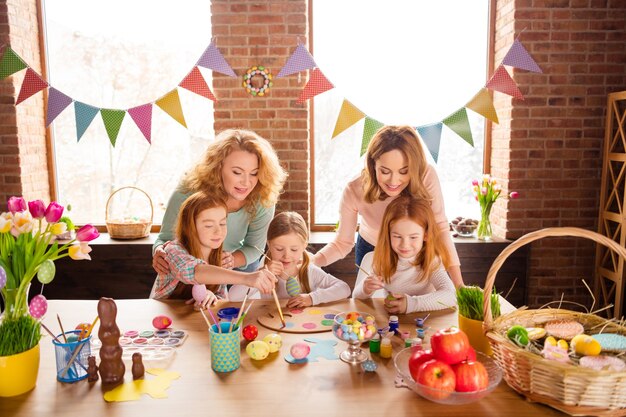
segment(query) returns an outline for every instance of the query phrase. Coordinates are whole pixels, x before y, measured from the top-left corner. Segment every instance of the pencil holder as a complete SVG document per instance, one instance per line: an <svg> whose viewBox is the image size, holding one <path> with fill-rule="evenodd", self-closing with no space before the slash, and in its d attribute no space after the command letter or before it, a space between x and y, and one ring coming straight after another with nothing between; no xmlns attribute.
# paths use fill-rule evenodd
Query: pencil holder
<svg viewBox="0 0 626 417"><path fill-rule="evenodd" d="M211 362L212 369L216 372L231 372L239 368L240 364L240 329L236 328L232 332L228 332L231 322L220 322L221 334L215 324L211 326L209 332L210 336Z"/></svg>
<svg viewBox="0 0 626 417"><path fill-rule="evenodd" d="M60 343L55 340L52 340L55 350L57 375L57 380L61 382L70 383L76 382L87 378L88 374L87 375L88 358L91 354L90 342L91 336L87 338L72 342L64 343ZM77 330L65 332L65 336L78 336L81 332ZM59 341L64 340L62 335L58 335L57 338Z"/></svg>

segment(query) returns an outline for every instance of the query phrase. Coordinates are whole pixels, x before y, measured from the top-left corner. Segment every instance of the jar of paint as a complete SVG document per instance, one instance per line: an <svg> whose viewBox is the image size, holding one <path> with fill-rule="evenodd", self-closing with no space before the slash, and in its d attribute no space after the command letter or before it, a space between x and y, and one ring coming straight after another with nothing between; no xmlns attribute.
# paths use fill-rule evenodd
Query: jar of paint
<svg viewBox="0 0 626 417"><path fill-rule="evenodd" d="M380 354L381 358L391 358L392 356L392 347L391 340L388 338L383 338L380 345Z"/></svg>
<svg viewBox="0 0 626 417"><path fill-rule="evenodd" d="M239 313L239 308L233 307L226 307L228 308L223 308L218 311L217 315L220 320L220 321L224 321L229 322L236 319Z"/></svg>

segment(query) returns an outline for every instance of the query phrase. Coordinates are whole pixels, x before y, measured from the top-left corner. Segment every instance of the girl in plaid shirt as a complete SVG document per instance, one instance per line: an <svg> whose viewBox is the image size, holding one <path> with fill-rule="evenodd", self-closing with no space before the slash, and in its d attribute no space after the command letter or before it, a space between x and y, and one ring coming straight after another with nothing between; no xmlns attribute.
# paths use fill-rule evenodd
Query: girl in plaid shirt
<svg viewBox="0 0 626 417"><path fill-rule="evenodd" d="M259 289L264 294L270 293L276 282L276 277L266 269L249 273L239 272L221 268L222 246L227 230L226 224L227 210L226 202L219 197L207 194L201 191L193 194L187 198L181 207L176 226L176 239L164 244L165 258L170 266L168 274L158 274L152 289L150 298L161 299L169 298L186 299L193 303L192 292L193 285L207 285L207 296L196 305L202 309L212 305L217 301L218 296L225 297L226 293L223 284L241 284Z"/></svg>

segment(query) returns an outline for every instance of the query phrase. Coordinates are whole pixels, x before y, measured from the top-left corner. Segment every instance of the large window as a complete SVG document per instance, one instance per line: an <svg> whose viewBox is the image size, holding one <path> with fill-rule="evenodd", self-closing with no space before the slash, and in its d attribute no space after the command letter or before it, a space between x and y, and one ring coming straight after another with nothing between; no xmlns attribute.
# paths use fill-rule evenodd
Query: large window
<svg viewBox="0 0 626 417"><path fill-rule="evenodd" d="M489 0L437 0L427 1L401 0L388 2L377 0L319 1L312 2L313 42L313 55L318 66L335 88L314 98L314 172L315 178L314 201L314 221L315 225L334 224L338 221L339 201L345 184L360 173L364 163L360 153L364 119L331 140L332 133L344 98L368 116L384 124L405 124L415 127L439 122L464 106L485 84L487 72ZM443 125L438 162L430 161L436 167L442 186L448 217L465 216L478 216L478 209L471 192L471 180L478 177L483 170L484 118L467 109L475 147L473 148L455 133Z"/></svg>
<svg viewBox="0 0 626 417"><path fill-rule="evenodd" d="M109 0L103 1L57 0L44 2L44 22L48 80L52 86L75 100L98 108L127 109L153 102L175 89L199 59L211 39L210 1L202 0L182 0L173 3L165 0ZM154 224L160 224L168 198L186 168L190 167L213 137L213 105L211 101L179 87L180 100L188 128L186 129L156 105L152 106L152 145L148 143L129 114L125 115L115 146L111 146L101 116L97 115L78 143L74 105L70 105L52 124L57 198L63 204L71 204L73 208L71 215L75 222L104 223L107 198L116 188L131 185L146 191L153 200L155 211ZM144 203L123 204L134 212L117 212L114 216L144 216L150 209L144 196ZM120 193L114 198L115 202L128 203L129 198L142 198L140 193L120 197ZM211 71L199 68L210 87Z"/></svg>

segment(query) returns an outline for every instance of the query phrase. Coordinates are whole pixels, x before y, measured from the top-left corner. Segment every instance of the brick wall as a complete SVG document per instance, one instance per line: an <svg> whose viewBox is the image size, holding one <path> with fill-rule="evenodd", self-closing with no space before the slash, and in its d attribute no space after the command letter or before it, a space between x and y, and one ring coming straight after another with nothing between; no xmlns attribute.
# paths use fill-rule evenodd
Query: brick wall
<svg viewBox="0 0 626 417"><path fill-rule="evenodd" d="M498 0L497 13L495 64L500 64L511 43L517 36L543 70L543 75L515 69L513 76L526 100L521 101L496 93L496 105L501 123L493 128L492 174L503 179L509 190L518 190L523 198L513 201L500 201L496 209L496 233L511 238L516 238L530 231L545 227L574 226L597 231L598 206L607 93L626 89L626 5L623 1L603 0ZM577 238L543 239L532 244L529 277L529 304L535 306L559 299L563 293L565 299L590 304L588 293L580 281L583 277L591 286L595 251L592 241Z"/></svg>
<svg viewBox="0 0 626 417"><path fill-rule="evenodd" d="M275 77L300 41L306 45L308 41L307 1L303 0L288 1L280 0L261 2L249 0L238 1L226 0L213 0L211 8L213 36L217 38L216 44L239 78L235 78L214 73L213 88L219 101L215 105L215 129L216 133L228 128L244 128L253 130L270 141L276 149L283 166L289 173L289 179L276 211L291 210L299 211L308 222L309 217L309 123L308 104L296 104L297 99L306 82L304 76L299 83L297 75L274 79L269 95L262 97L252 97L242 86L242 76L248 68L258 65L267 66Z"/></svg>

